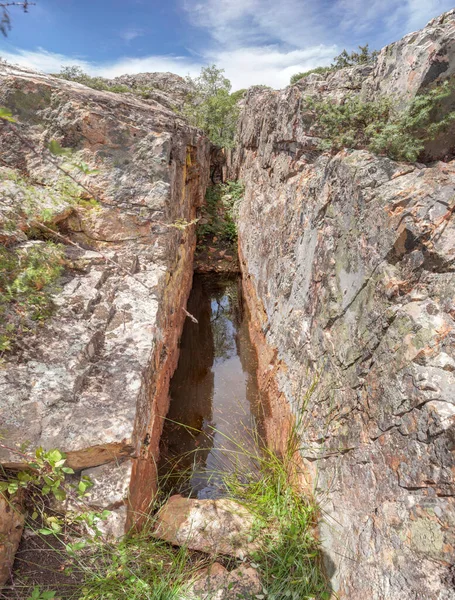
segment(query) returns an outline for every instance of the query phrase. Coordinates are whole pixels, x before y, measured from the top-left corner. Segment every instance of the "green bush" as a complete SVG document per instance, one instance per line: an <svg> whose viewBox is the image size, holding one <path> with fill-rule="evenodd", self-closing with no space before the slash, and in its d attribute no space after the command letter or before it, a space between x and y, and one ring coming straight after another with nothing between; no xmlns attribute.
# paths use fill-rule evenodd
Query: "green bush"
<svg viewBox="0 0 455 600"><path fill-rule="evenodd" d="M315 73L320 74L326 73L331 71L334 69L331 67L316 67L316 68L303 72L292 75L290 80L290 84L293 85L299 81L299 80L308 76L311 74Z"/></svg>
<svg viewBox="0 0 455 600"><path fill-rule="evenodd" d="M70 66L68 67L62 67L60 73L54 76L67 80L79 83L96 90L105 91L109 91L117 93L123 93L133 91L127 86L118 84L110 85L106 82L106 80L100 77L92 77L87 74L78 66Z"/></svg>
<svg viewBox="0 0 455 600"><path fill-rule="evenodd" d="M291 76L290 84L293 85L303 78L313 73L321 74L341 69L347 67L359 65L371 64L375 62L379 53L377 50L370 51L368 43L364 46L359 46L359 52L352 51L350 54L345 49L333 59L334 61L331 66L325 67L317 67L308 71L295 74Z"/></svg>
<svg viewBox="0 0 455 600"><path fill-rule="evenodd" d="M202 68L200 76L195 79L187 78L195 91L188 95L182 112L192 125L203 130L212 142L218 147L233 147L239 113L238 106L238 101L243 97L243 93L237 92L230 94L231 82L223 75L224 70L213 65Z"/></svg>
<svg viewBox="0 0 455 600"><path fill-rule="evenodd" d="M370 51L368 43L364 46L358 46L360 52L354 52L348 53L345 49L338 55L334 58L334 62L331 67L331 68L336 70L347 67L370 64L375 62L379 53L377 50Z"/></svg>
<svg viewBox="0 0 455 600"><path fill-rule="evenodd" d="M220 241L235 244L237 240L237 222L239 206L244 194L244 187L242 183L238 181L229 181L225 183L211 186L207 189L206 196L206 203L202 210L202 216L200 224L198 226L198 243L203 245L211 237L216 237Z"/></svg>
<svg viewBox="0 0 455 600"><path fill-rule="evenodd" d="M49 241L23 247L9 248L0 245L0 352L12 350L17 335L33 328L33 324L46 318L52 313L53 305L51 295L53 286L63 270L64 258L62 246Z"/></svg>
<svg viewBox="0 0 455 600"><path fill-rule="evenodd" d="M403 112L399 113L394 110L392 99L388 98L365 102L358 97L347 98L343 104L336 104L329 100L305 99L306 108L313 113L316 125L316 133L322 138L321 149L337 151L345 147L356 149L368 149L377 154L384 154L395 160L414 162L419 158L426 142L436 138L439 133L447 129L455 120L455 111L447 112L444 108L447 100L455 90L454 82L445 81L424 93L417 95Z"/></svg>

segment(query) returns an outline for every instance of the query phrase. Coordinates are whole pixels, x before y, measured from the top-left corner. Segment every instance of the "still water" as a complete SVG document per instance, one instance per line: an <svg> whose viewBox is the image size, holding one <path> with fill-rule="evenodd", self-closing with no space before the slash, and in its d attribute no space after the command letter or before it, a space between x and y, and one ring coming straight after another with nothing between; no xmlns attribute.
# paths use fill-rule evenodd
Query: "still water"
<svg viewBox="0 0 455 600"><path fill-rule="evenodd" d="M215 275L204 276L195 274L187 309L198 321L197 325L187 317L181 339L179 364L171 382L170 390L171 402L162 437L161 448L160 475L167 479L166 488L201 498L215 498L223 495L222 473L235 470L245 475L255 470L253 455L257 452L258 436L261 432L260 403L256 378L257 358L248 333L248 316L242 301L240 278Z"/></svg>

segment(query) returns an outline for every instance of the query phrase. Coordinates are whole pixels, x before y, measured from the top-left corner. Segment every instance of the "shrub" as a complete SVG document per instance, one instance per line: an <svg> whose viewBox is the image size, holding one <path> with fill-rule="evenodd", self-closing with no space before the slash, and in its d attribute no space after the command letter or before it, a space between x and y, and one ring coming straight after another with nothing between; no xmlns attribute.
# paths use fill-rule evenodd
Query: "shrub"
<svg viewBox="0 0 455 600"><path fill-rule="evenodd" d="M190 83L194 88L194 92L188 95L183 109L183 113L192 125L203 130L214 144L220 147L233 147L238 117L238 101L242 98L239 92L231 94L231 82L223 75L224 70L212 65L201 69L201 75L195 79L188 78Z"/></svg>
<svg viewBox="0 0 455 600"><path fill-rule="evenodd" d="M206 203L202 210L202 217L201 222L198 227L198 238L199 244L204 243L208 237L217 237L218 240L233 244L237 241L237 222L239 206L244 194L244 187L242 183L238 181L228 181L227 183L211 186L207 189L206 198Z"/></svg>
<svg viewBox="0 0 455 600"><path fill-rule="evenodd" d="M358 97L350 97L342 104L336 104L329 100L319 100L312 98L305 98L306 107L312 111L315 117L317 133L322 139L320 148L338 150L344 147L355 148L367 148L373 134L372 128L376 128L379 132L388 121L391 109L391 102L387 99L371 102L364 102Z"/></svg>
<svg viewBox="0 0 455 600"><path fill-rule="evenodd" d="M76 82L96 90L105 91L109 91L117 93L124 93L133 91L128 86L117 84L111 85L104 79L100 77L92 77L87 74L78 66L70 66L66 67L62 67L60 73L54 76L67 80Z"/></svg>
<svg viewBox="0 0 455 600"><path fill-rule="evenodd" d="M349 54L345 49L333 59L334 61L331 66L325 67L317 67L308 71L295 74L291 76L290 84L293 85L303 78L313 73L321 74L341 69L347 67L358 65L371 64L375 62L379 53L376 50L370 51L368 43L364 46L359 46L360 53L353 51Z"/></svg>
<svg viewBox="0 0 455 600"><path fill-rule="evenodd" d="M343 104L336 104L329 100L305 99L306 107L313 112L316 124L316 132L322 138L321 149L339 150L344 147L359 149L366 148L377 154L384 154L395 160L416 161L423 150L426 142L436 138L439 133L448 129L455 120L455 111L447 112L444 107L447 100L455 90L454 82L445 81L424 93L417 95L403 112L399 113L393 110L392 100L388 98L365 102L358 97L347 98Z"/></svg>
<svg viewBox="0 0 455 600"><path fill-rule="evenodd" d="M303 72L292 75L290 80L290 84L293 85L299 81L299 80L308 76L311 74L315 73L320 74L326 73L331 71L334 69L331 67L316 67L316 68Z"/></svg>
<svg viewBox="0 0 455 600"><path fill-rule="evenodd" d="M352 66L370 64L375 62L379 53L377 50L370 51L368 43L364 46L358 46L360 52L354 52L348 53L345 49L338 55L334 59L332 66L333 69L339 69Z"/></svg>

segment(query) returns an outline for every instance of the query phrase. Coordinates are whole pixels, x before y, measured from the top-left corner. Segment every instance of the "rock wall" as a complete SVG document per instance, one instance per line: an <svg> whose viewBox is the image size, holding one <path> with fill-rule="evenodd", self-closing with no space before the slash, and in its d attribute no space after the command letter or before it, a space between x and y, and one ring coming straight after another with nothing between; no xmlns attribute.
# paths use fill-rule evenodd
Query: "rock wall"
<svg viewBox="0 0 455 600"><path fill-rule="evenodd" d="M0 105L10 108L18 124L0 125L1 179L0 241L12 248L27 244L31 234L30 210L39 215L42 208L50 209L52 225L65 239L66 267L53 298L56 313L32 334L19 337L15 352L3 354L0 375L0 430L8 447L28 442L31 447L58 448L68 453L68 462L78 473L87 468L97 484L90 496L91 505L113 509L113 533L123 531L127 505L130 510L130 524L146 511L155 487L155 465L163 419L168 409L168 384L177 361L178 341L185 317L184 308L190 291L196 226L184 224L195 218L197 206L202 203L209 174L209 144L204 136L162 105L114 93L97 91L56 78L2 65L0 72ZM45 149L52 138L75 151L69 162L81 161L98 173L86 174L66 165L71 174L93 191L97 201L90 200L91 193L81 189L70 198L64 186L72 183L51 163L60 162ZM16 454L1 449L0 461L8 467L21 463ZM12 234L8 224L13 213L20 225ZM18 185L16 175L26 179L28 186Z"/></svg>
<svg viewBox="0 0 455 600"><path fill-rule="evenodd" d="M249 91L239 126L239 144L230 161L230 177L244 180L246 192L240 213L239 236L240 259L254 327L253 338L259 350L259 375L262 392L269 395L268 432L279 449L284 447L291 416L301 436L301 451L309 486L314 490L324 513L321 531L327 570L339 598L353 600L448 600L455 595L454 547L455 501L453 449L455 430L455 161L411 165L400 163L362 151L343 151L334 156L321 154L301 107L302 93L316 93L341 99L348 93L399 93L409 98L426 82L443 78L454 71L455 10L431 22L426 29L382 50L376 69L359 67L324 76L315 75L281 92L257 89ZM444 139L434 150L445 155L449 148Z"/></svg>

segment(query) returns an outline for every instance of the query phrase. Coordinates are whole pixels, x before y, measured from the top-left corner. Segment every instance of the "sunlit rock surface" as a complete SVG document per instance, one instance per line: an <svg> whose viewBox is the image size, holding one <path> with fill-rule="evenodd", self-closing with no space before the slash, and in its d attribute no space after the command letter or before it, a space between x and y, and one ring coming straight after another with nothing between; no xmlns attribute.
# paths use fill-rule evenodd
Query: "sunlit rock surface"
<svg viewBox="0 0 455 600"><path fill-rule="evenodd" d="M175 545L183 545L191 549L215 555L223 554L242 558L259 548L260 542L253 536L254 516L244 506L230 499L202 500L187 498L180 495L173 495L160 510L157 516L157 523L154 535Z"/></svg>
<svg viewBox="0 0 455 600"><path fill-rule="evenodd" d="M194 583L190 585L188 590L178 600L237 600L241 598L253 598L260 594L263 590L257 571L247 564L241 566L229 571L219 563L215 562L214 564L202 570L196 574Z"/></svg>
<svg viewBox="0 0 455 600"><path fill-rule="evenodd" d="M16 353L4 354L0 376L0 429L9 447L28 441L30 447L58 448L68 454L68 464L78 471L111 462L114 468L123 457L131 457L129 468L120 471L128 486L132 470L129 503L131 513L144 513L154 488L154 466L162 424L168 402L168 382L177 362L177 342L185 316L183 309L190 289L195 241L194 225L184 225L195 219L197 206L203 201L208 174L209 147L206 138L162 105L108 92L97 91L56 78L2 65L0 72L0 105L10 108L18 124L1 125L0 142L2 164L28 180L38 216L42 208L52 209L52 223L65 238L67 265L54 298L56 310L35 335L20 337ZM0 241L13 246L24 241L31 226L14 183L6 178L0 182L0 192L4 194L0 222L4 226ZM83 161L98 173L85 175L70 166L71 173L88 187L75 202L62 198L57 191L63 174L51 164L58 160L45 149L52 139L75 150L71 161ZM5 466L21 463L17 455L1 449L0 460ZM9 210L18 215L19 232L12 236L7 226ZM95 504L104 503L101 491ZM91 191L97 201L90 203Z"/></svg>
<svg viewBox="0 0 455 600"><path fill-rule="evenodd" d="M343 151L334 156L322 155L301 112L302 91L344 98L351 78L360 93L366 77L382 92L412 96L427 82L454 72L454 11L431 22L427 28L383 50L376 69L359 67L323 77L314 76L281 92L255 89L248 94L239 127L239 148L233 153L229 177L242 179L247 189L240 216L240 259L254 327L253 338L259 350L260 387L271 396L272 413L267 423L270 438L276 446L285 446L287 406L296 417L309 486L316 488L323 512L321 531L327 570L337 591L342 599L449 600L454 595L455 495L453 450L455 427L455 161L413 165L400 163L362 151ZM435 153L447 155L444 139Z"/></svg>

